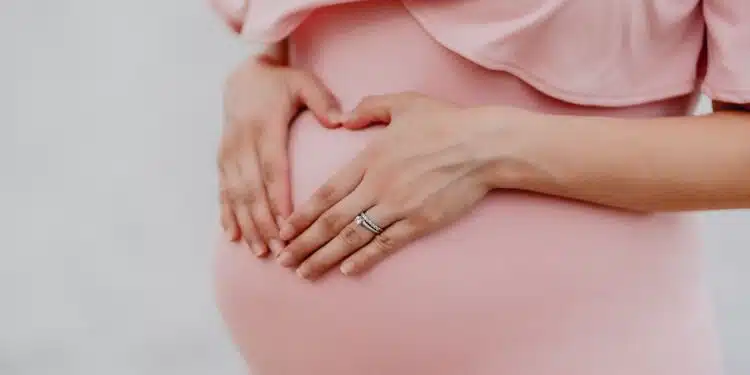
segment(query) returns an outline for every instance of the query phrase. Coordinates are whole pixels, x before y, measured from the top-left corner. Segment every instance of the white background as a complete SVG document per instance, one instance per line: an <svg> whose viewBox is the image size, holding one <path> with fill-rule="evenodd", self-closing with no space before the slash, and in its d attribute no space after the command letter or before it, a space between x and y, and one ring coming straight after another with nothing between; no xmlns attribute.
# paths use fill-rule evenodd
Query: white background
<svg viewBox="0 0 750 375"><path fill-rule="evenodd" d="M116 1L88 0L0 0L0 374L5 375L245 374L242 363L227 337L212 301L211 278L212 243L216 223L214 157L221 120L220 94L224 76L248 49L230 35L201 0L138 0ZM750 375L750 237L750 211L705 214L708 276L714 291L729 375Z"/></svg>

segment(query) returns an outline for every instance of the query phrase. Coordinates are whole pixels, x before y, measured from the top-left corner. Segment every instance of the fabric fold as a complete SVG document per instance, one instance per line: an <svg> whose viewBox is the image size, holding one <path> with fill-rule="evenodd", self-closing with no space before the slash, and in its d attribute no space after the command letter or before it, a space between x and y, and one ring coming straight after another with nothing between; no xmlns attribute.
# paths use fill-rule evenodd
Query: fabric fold
<svg viewBox="0 0 750 375"><path fill-rule="evenodd" d="M242 19L241 36L252 43L272 43L287 38L315 9L359 1L399 1L435 40L450 50L488 69L505 71L515 75L545 94L561 100L581 105L614 106L636 105L691 93L700 87L713 99L741 103L750 102L750 3L745 0L692 0L676 2L672 0L630 1L549 0L504 1L482 0L252 0L242 5L240 0L213 0L224 5L227 20ZM705 52L705 72L698 63ZM246 14L237 16L238 9L244 9Z"/></svg>

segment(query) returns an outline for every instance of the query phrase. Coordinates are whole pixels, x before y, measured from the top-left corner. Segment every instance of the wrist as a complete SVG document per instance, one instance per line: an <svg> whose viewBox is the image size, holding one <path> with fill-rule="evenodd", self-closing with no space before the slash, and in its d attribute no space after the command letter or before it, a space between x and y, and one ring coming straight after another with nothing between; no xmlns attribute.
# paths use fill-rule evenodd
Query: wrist
<svg viewBox="0 0 750 375"><path fill-rule="evenodd" d="M542 167L535 156L536 152L544 147L543 143L547 137L545 130L553 120L554 116L511 107L500 107L494 106L479 108L477 116L479 125L487 130L482 136L478 137L476 148L481 165L479 176L481 183L489 189L504 189L533 190L535 186L550 178L550 173Z"/></svg>

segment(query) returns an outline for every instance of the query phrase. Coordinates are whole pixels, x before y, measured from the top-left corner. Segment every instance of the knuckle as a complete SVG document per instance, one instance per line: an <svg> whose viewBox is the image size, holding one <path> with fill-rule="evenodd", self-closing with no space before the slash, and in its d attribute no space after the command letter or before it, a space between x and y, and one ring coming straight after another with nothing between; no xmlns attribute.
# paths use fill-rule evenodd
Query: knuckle
<svg viewBox="0 0 750 375"><path fill-rule="evenodd" d="M385 209L389 210L388 212L395 210L396 212L409 211L410 207L409 208L408 199L404 195L394 191L390 189L386 188L384 196L381 200L381 205L385 206L384 210Z"/></svg>
<svg viewBox="0 0 750 375"><path fill-rule="evenodd" d="M402 194L384 194L388 197L383 199L381 204L387 212L393 213L398 216L405 217L411 216L419 208L419 204L410 199L406 196Z"/></svg>
<svg viewBox="0 0 750 375"><path fill-rule="evenodd" d="M231 203L232 202L230 192L229 194L229 189L225 187L220 187L219 192L219 201L222 205L223 206Z"/></svg>
<svg viewBox="0 0 750 375"><path fill-rule="evenodd" d="M249 120L247 120L248 124L248 130L246 136L253 142L257 142L264 137L266 132L266 128L265 124L266 122L260 119L254 117ZM253 145L258 143L249 143Z"/></svg>
<svg viewBox="0 0 750 375"><path fill-rule="evenodd" d="M391 237L385 234L382 234L375 237L374 242L376 247L381 254L387 255L392 253L397 249L396 243Z"/></svg>
<svg viewBox="0 0 750 375"><path fill-rule="evenodd" d="M328 206L335 202L335 199L337 191L333 186L327 184L322 186L321 186L315 194L315 200L319 202L322 206Z"/></svg>
<svg viewBox="0 0 750 375"><path fill-rule="evenodd" d="M222 188L220 194L223 200L230 203L236 204L240 204L245 205L249 207L253 205L256 201L257 196L254 190L240 183L235 183Z"/></svg>
<svg viewBox="0 0 750 375"><path fill-rule="evenodd" d="M234 201L237 203L243 204L247 206L253 206L257 201L257 194L251 189L236 189L233 191Z"/></svg>
<svg viewBox="0 0 750 375"><path fill-rule="evenodd" d="M419 213L412 216L408 219L410 225L416 228L422 228L429 227L431 222L429 218L425 215Z"/></svg>
<svg viewBox="0 0 750 375"><path fill-rule="evenodd" d="M273 184L281 180L281 176L285 169L277 162L269 160L264 160L261 165L264 182L268 185Z"/></svg>
<svg viewBox="0 0 750 375"><path fill-rule="evenodd" d="M441 222L443 218L443 213L438 210L421 210L414 213L409 219L410 224L417 228L425 228L434 226Z"/></svg>
<svg viewBox="0 0 750 375"><path fill-rule="evenodd" d="M346 226L341 232L339 236L343 243L350 246L356 246L362 244L362 236L360 232L355 228L350 226Z"/></svg>
<svg viewBox="0 0 750 375"><path fill-rule="evenodd" d="M335 214L326 214L320 217L320 230L323 234L328 235L336 233L340 230L340 221L341 221L339 216Z"/></svg>
<svg viewBox="0 0 750 375"><path fill-rule="evenodd" d="M222 186L220 189L220 198L222 202L226 202L232 204L237 202L238 195L235 187L231 185L226 185L228 186Z"/></svg>
<svg viewBox="0 0 750 375"><path fill-rule="evenodd" d="M404 211L407 215L416 216L423 216L427 219L431 218L431 214L423 209L423 205L422 202L407 198L402 200L402 206Z"/></svg>

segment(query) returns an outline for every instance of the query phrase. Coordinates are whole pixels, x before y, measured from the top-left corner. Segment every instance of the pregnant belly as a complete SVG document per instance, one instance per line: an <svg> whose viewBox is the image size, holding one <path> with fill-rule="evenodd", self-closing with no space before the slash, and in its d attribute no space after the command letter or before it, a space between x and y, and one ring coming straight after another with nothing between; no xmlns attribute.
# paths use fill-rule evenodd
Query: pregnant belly
<svg viewBox="0 0 750 375"><path fill-rule="evenodd" d="M682 215L637 215L550 197L501 191L490 194L468 216L451 226L411 244L362 277L347 278L335 272L312 284L271 261L256 259L245 246L221 241L217 253L216 273L218 304L240 351L255 375L309 374L314 375L422 375L571 374L707 375L717 366L710 320L700 285L699 269L690 226ZM397 91L414 90L468 104L505 103L551 112L575 112L616 115L660 115L684 111L687 105L651 105L625 111L575 107L544 96L511 76L481 69L437 45L395 1L357 3L323 9L313 14L292 37L293 64L317 72L349 109L364 95ZM382 128L363 131L325 130L307 113L292 126L291 149L293 198L298 205L358 152Z"/></svg>
<svg viewBox="0 0 750 375"><path fill-rule="evenodd" d="M349 279L335 272L315 283L309 283L271 261L256 259L245 246L222 242L218 248L217 279L219 305L235 339L255 375L302 374L348 375L353 374L602 374L615 365L642 374L665 373L645 371L652 368L664 369L664 363L680 367L680 374L705 374L693 364L683 369L684 354L705 355L704 337L708 332L699 289L693 250L682 217L673 215L635 215L557 199L499 191L489 196L470 214L455 224L408 246L362 277ZM323 129L309 116L303 116L294 126L292 144L294 200L301 203L336 170L352 158L378 130L356 132Z"/></svg>

